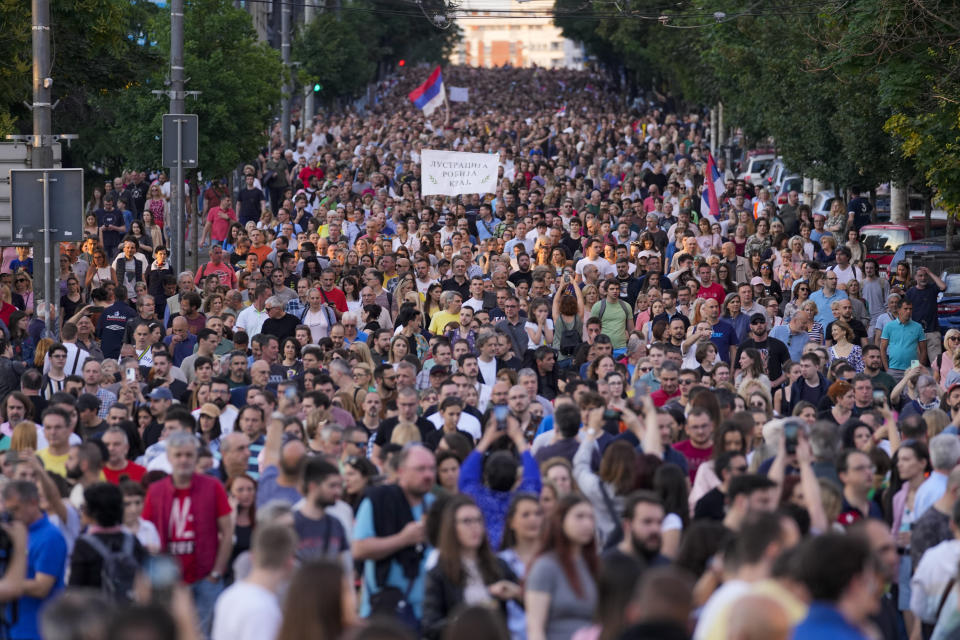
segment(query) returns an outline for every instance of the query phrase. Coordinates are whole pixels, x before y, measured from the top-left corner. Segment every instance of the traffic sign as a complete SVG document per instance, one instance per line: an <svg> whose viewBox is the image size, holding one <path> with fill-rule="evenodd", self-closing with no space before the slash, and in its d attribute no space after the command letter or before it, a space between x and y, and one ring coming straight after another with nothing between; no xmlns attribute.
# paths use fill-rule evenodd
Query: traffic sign
<svg viewBox="0 0 960 640"><path fill-rule="evenodd" d="M10 181L12 224L12 245L43 243L44 174L47 174L47 199L49 210L50 242L78 242L82 240L84 202L83 183L83 168L68 169L10 169Z"/></svg>
<svg viewBox="0 0 960 640"><path fill-rule="evenodd" d="M178 157L182 158L182 168L196 168L198 164L198 116L194 114L164 114L162 124L162 167L177 168Z"/></svg>

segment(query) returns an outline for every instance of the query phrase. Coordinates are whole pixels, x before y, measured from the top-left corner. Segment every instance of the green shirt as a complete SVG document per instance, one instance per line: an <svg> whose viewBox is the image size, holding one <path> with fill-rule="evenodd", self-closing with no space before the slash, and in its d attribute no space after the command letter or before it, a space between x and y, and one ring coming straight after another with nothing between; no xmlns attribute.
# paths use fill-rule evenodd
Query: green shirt
<svg viewBox="0 0 960 640"><path fill-rule="evenodd" d="M601 333L607 335L610 339L614 350L626 348L627 342L627 334L626 330L627 314L625 307L619 300L615 303L611 303L607 301L601 318L600 311L601 307L604 306L604 301L602 300L595 303L591 310L591 316L600 318L601 322Z"/></svg>

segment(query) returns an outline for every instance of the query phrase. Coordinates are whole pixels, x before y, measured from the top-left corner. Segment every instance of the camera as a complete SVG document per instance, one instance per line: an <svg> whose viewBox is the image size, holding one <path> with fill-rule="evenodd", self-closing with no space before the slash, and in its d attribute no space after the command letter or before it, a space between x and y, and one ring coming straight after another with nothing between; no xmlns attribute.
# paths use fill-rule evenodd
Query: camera
<svg viewBox="0 0 960 640"><path fill-rule="evenodd" d="M612 435L617 435L619 432L619 426L622 413L621 411L613 409L605 409L603 413L603 430Z"/></svg>
<svg viewBox="0 0 960 640"><path fill-rule="evenodd" d="M787 419L783 425L783 434L785 445L785 450L787 454L795 454L799 441L799 435L802 430L806 436L806 425L799 420L795 419Z"/></svg>

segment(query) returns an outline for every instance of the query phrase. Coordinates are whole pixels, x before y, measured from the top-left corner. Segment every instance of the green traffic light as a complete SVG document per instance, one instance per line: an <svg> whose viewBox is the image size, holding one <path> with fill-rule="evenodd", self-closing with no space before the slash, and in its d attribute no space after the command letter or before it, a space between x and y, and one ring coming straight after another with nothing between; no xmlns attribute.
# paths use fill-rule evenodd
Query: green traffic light
<svg viewBox="0 0 960 640"><path fill-rule="evenodd" d="M322 90L322 86L320 83L316 83L313 87L313 91L316 93L321 91Z"/></svg>

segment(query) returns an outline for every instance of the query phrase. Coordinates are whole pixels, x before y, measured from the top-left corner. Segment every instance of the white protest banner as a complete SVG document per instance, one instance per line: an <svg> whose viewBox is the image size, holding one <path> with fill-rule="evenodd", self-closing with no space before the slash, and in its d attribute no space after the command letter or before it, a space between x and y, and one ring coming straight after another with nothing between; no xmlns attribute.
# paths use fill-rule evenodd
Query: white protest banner
<svg viewBox="0 0 960 640"><path fill-rule="evenodd" d="M448 90L448 98L450 102L461 102L465 103L469 101L469 89L462 87L455 87L451 86Z"/></svg>
<svg viewBox="0 0 960 640"><path fill-rule="evenodd" d="M498 181L499 154L488 154L430 150L424 149L421 155L422 195L450 195L495 193Z"/></svg>

